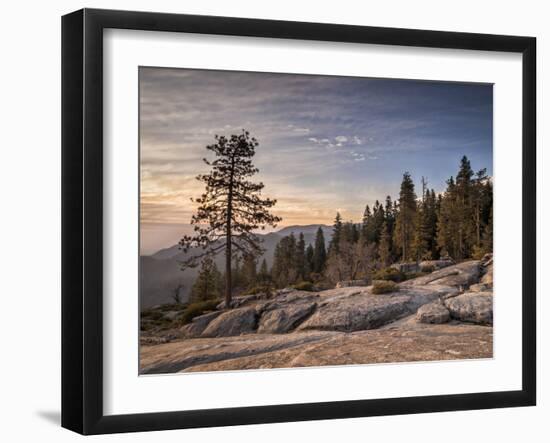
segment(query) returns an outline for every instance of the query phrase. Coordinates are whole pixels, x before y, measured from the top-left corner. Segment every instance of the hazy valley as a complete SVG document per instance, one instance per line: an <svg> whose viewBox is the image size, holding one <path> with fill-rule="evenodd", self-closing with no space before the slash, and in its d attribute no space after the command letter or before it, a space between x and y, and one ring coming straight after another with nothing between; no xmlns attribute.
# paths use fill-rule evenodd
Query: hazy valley
<svg viewBox="0 0 550 443"><path fill-rule="evenodd" d="M146 309L156 305L173 302L174 292L178 285L182 285L179 294L182 302L188 301L193 283L197 276L200 268L192 268L182 271L179 262L198 252L191 250L186 253L182 252L177 244L171 247L162 249L151 255L140 255L140 310ZM316 225L290 226L282 228L275 232L264 234L258 234L265 252L257 261L261 262L265 257L268 267L272 266L275 248L282 238L292 233L296 236L303 232L306 245L313 244L317 230L320 226L323 231L327 248L332 236L332 226ZM223 270L224 256L219 254L215 260L217 266Z"/></svg>

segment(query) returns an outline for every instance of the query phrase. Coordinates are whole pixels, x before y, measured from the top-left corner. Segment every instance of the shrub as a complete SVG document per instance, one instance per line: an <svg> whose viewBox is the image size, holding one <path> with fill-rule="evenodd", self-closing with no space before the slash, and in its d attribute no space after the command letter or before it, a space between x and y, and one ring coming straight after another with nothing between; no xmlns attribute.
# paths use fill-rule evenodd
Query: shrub
<svg viewBox="0 0 550 443"><path fill-rule="evenodd" d="M162 312L153 310L149 310L141 313L140 330L144 331L155 330L161 330L170 329L173 325L173 321L162 314Z"/></svg>
<svg viewBox="0 0 550 443"><path fill-rule="evenodd" d="M483 248L476 245L474 245L472 253L472 258L477 260L481 260L487 251Z"/></svg>
<svg viewBox="0 0 550 443"><path fill-rule="evenodd" d="M391 267L387 267L378 271L373 274L373 280L383 280L396 282L400 282L406 280L406 274L396 269Z"/></svg>
<svg viewBox="0 0 550 443"><path fill-rule="evenodd" d="M317 273L313 272L311 273L310 273L309 277L311 281L317 283L317 282L321 282L323 280L323 276L321 273Z"/></svg>
<svg viewBox="0 0 550 443"><path fill-rule="evenodd" d="M260 285L254 286L246 290L244 295L253 295L257 294L264 293L268 296L271 295L272 289L271 285L267 284L263 284L265 285Z"/></svg>
<svg viewBox="0 0 550 443"><path fill-rule="evenodd" d="M434 272L436 268L435 267L434 265L426 265L421 267L421 272L429 273Z"/></svg>
<svg viewBox="0 0 550 443"><path fill-rule="evenodd" d="M189 304L183 313L180 317L180 321L182 324L186 324L192 321L196 317L210 311L214 310L220 301L218 300L209 300L205 301L199 302Z"/></svg>
<svg viewBox="0 0 550 443"><path fill-rule="evenodd" d="M142 320L146 320L154 322L160 320L165 317L164 316L161 311L153 310L144 310L146 311L142 311L140 316Z"/></svg>
<svg viewBox="0 0 550 443"><path fill-rule="evenodd" d="M302 281L293 285L292 286L293 289L304 291L315 291L315 289L313 283L308 281Z"/></svg>
<svg viewBox="0 0 550 443"><path fill-rule="evenodd" d="M371 292L374 294L382 294L394 292L399 290L399 289L398 285L394 282L390 280L374 280Z"/></svg>
<svg viewBox="0 0 550 443"><path fill-rule="evenodd" d="M186 306L185 304L169 303L168 304L164 304L155 309L159 311L161 312L176 311L178 311L183 310Z"/></svg>

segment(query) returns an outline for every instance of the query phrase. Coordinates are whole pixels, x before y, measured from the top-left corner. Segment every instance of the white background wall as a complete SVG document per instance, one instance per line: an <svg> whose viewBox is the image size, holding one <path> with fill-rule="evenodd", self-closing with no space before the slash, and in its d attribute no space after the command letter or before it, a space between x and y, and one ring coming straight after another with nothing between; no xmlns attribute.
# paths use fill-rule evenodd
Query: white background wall
<svg viewBox="0 0 550 443"><path fill-rule="evenodd" d="M285 0L266 2L250 0L175 2L164 0L60 1L6 2L2 5L0 85L0 314L0 439L7 442L32 441L74 441L84 438L59 427L60 403L60 16L82 7L143 10L366 25L537 36L538 40L539 227L550 221L548 204L543 205L543 197L550 195L549 180L542 177L542 170L550 171L549 157L543 154L543 142L550 119L550 95L542 80L550 76L550 40L549 13L543 1L473 1L447 2L426 0L375 2L340 0L336 2ZM550 369L548 345L550 326L542 313L550 306L544 296L550 286L543 276L539 280L539 372L538 407L526 408L357 419L135 434L95 437L94 441L151 441L250 442L313 441L326 442L353 440L426 442L505 441L549 441L550 387L546 377ZM549 260L540 251L549 249L548 235L539 229L539 276L549 267Z"/></svg>

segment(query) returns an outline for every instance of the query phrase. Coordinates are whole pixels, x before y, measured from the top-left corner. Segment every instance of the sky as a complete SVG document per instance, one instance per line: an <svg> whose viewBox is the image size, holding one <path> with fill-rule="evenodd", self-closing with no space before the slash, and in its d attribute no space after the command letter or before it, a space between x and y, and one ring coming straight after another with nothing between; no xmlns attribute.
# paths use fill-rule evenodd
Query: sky
<svg viewBox="0 0 550 443"><path fill-rule="evenodd" d="M201 159L210 155L205 146L214 142L214 136L236 134L246 128L259 142L253 162L259 169L256 179L266 184L262 195L279 200L272 212L284 219L279 226L314 224L331 224L338 210L345 220L359 221L366 206L389 195L396 200L403 172L410 172L419 190L421 177L427 177L429 187L441 193L449 176L456 174L461 156L468 156L474 170L485 168L492 175L493 100L492 85L486 84L367 78L140 67L140 191L141 245L142 255L175 244L183 234L190 232L189 222L196 206L189 200L201 194L204 186L194 177L209 170Z"/></svg>

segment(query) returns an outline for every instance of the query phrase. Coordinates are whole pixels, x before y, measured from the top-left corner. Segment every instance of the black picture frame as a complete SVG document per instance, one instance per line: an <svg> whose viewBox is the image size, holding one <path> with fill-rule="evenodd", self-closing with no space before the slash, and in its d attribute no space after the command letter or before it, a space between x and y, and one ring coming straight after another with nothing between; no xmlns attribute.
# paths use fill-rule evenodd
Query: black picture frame
<svg viewBox="0 0 550 443"><path fill-rule="evenodd" d="M536 38L402 29L205 16L84 9L64 16L62 20L62 426L82 434L95 434L342 418L525 406L536 405ZM103 30L109 28L324 41L509 52L522 54L523 75L522 122L523 193L522 274L522 390L493 392L299 404L290 404L108 416L103 414L103 310L102 289L103 249L103 146Z"/></svg>

